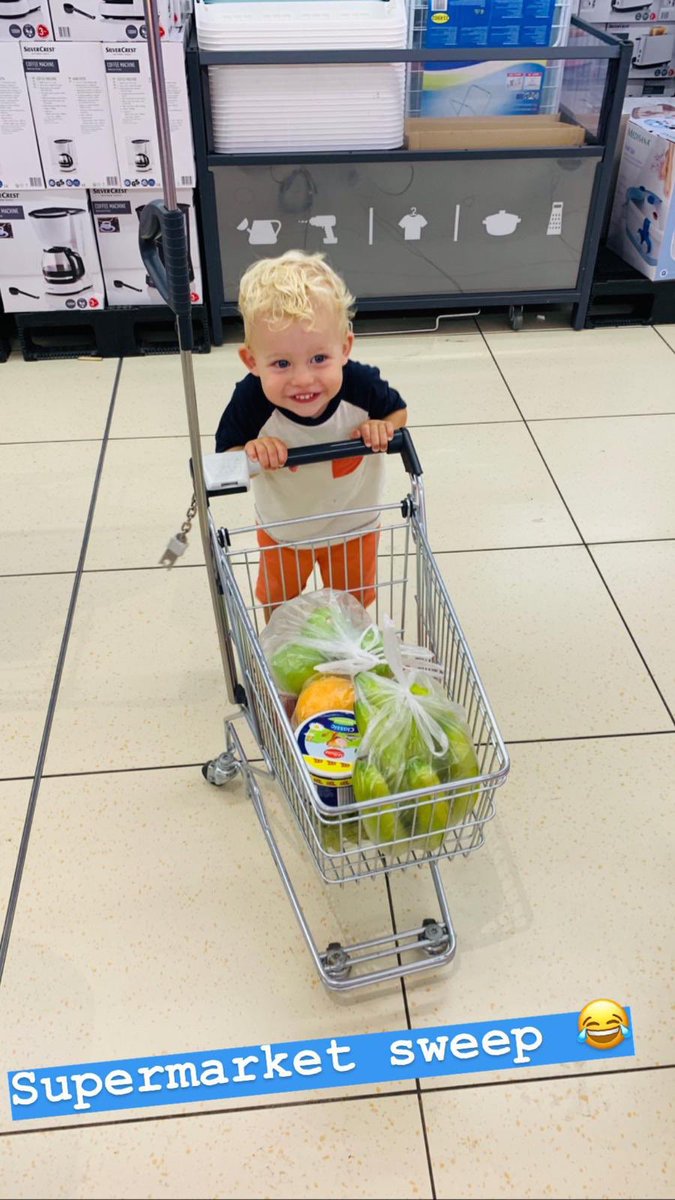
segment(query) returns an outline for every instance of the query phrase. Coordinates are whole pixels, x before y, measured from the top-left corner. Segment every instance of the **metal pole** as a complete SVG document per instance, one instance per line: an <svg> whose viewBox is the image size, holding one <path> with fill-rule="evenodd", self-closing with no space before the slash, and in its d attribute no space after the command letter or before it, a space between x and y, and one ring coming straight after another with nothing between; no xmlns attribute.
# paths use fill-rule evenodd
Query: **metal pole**
<svg viewBox="0 0 675 1200"><path fill-rule="evenodd" d="M223 599L217 582L213 561L208 520L208 504L203 471L201 438L191 349L183 347L180 321L176 321L190 441L194 488L200 532L222 660L230 702L234 703L236 672ZM148 52L165 202L168 211L178 211L170 128L159 26L153 0L144 0L144 6Z"/></svg>

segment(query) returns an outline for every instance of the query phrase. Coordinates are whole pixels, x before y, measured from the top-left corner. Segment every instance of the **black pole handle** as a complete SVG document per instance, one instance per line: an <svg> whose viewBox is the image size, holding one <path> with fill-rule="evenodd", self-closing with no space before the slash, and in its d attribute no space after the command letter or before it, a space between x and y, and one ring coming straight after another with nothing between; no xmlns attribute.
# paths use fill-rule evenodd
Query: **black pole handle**
<svg viewBox="0 0 675 1200"><path fill-rule="evenodd" d="M139 246L141 257L148 275L163 298L175 315L179 329L180 345L183 350L191 350L193 346L189 260L185 213L179 209L169 210L163 200L153 200L144 207L139 221Z"/></svg>
<svg viewBox="0 0 675 1200"><path fill-rule="evenodd" d="M366 446L362 439L344 441L299 447L289 450L285 467L295 467L346 458L359 457L373 454L372 449ZM423 472L410 432L404 428L395 432L387 448L387 454L400 454L407 474L420 478Z"/></svg>

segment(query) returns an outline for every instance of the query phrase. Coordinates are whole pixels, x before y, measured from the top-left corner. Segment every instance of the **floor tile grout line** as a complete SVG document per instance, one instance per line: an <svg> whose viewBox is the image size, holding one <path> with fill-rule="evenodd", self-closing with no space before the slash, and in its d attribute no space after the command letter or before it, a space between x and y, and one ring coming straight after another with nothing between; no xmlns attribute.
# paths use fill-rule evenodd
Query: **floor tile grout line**
<svg viewBox="0 0 675 1200"><path fill-rule="evenodd" d="M121 1125L135 1125L223 1116L235 1116L241 1113L251 1113L345 1103L355 1103L367 1101L386 1102L404 1096L416 1096L416 1090L412 1088L398 1088L385 1092L366 1092L343 1096L327 1096L294 1101L285 1101L175 1113L168 1112L100 1121L85 1121L58 1125L0 1130L0 1138L28 1137L48 1133L65 1133L84 1129L111 1128ZM556 1084L578 1079L586 1081L609 1076L623 1076L675 1070L674 1063L566 1073L542 1076L527 1076L523 1073L508 1079L483 1081L474 1083L439 1085L422 1089L424 1095L434 1095L445 1092L471 1092L482 1088L519 1087L542 1083Z"/></svg>
<svg viewBox="0 0 675 1200"><path fill-rule="evenodd" d="M675 735L675 728L662 729L551 736L544 736L528 738L504 738L507 746L550 744L570 742L591 742L600 740L646 738ZM42 780L70 779L160 771L196 769L203 766L202 760L191 762L181 762L165 764L150 764L128 767L109 767L79 771L43 772ZM0 776L0 783L15 783L26 782L33 779L33 775ZM248 758L249 763L264 763L263 758Z"/></svg>
<svg viewBox="0 0 675 1200"><path fill-rule="evenodd" d="M675 354L675 346L671 345L663 335L658 327L652 326L653 330L671 352Z"/></svg>
<svg viewBox="0 0 675 1200"><path fill-rule="evenodd" d="M62 637L48 703L46 716L22 832L0 940L0 986L2 981L13 926L42 775L58 698L63 671L83 573L109 435L123 363L120 358L115 372L110 400L83 536L79 559L75 573Z"/></svg>
<svg viewBox="0 0 675 1200"><path fill-rule="evenodd" d="M415 1078L415 1093L417 1097L421 1128L425 1149L431 1192L431 1200L437 1200L437 1193L425 1114L420 1079ZM392 927L394 934L398 933L397 924L389 874L385 873L384 877ZM400 981L406 1023L408 1030L412 1030L412 1026L405 977L401 976ZM400 951L397 955L399 965L403 965Z"/></svg>
<svg viewBox="0 0 675 1200"><path fill-rule="evenodd" d="M675 727L675 718L628 623L591 550L552 471L528 421L523 418L530 437L553 484L579 536L593 566L605 589L655 689ZM490 349L496 366L518 410L522 416L522 411L498 361Z"/></svg>
<svg viewBox="0 0 675 1200"><path fill-rule="evenodd" d="M565 548L588 548L618 545L622 546L645 545L675 542L675 535L650 538L634 538L588 541L542 543L505 546L464 547L432 550L435 556L450 555L493 553L506 553L536 550L547 550ZM85 568L83 574L120 573L147 571L163 571L167 569L153 562L144 565ZM0 572L0 579L27 578L40 578L74 574L74 570L57 570L38 572ZM206 564L202 561L194 563L181 563L177 565L177 570L203 568Z"/></svg>

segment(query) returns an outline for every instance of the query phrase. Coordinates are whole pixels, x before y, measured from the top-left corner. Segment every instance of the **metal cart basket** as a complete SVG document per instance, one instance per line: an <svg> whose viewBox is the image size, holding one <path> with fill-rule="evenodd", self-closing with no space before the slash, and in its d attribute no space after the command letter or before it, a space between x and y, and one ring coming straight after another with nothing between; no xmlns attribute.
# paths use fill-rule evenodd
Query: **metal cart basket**
<svg viewBox="0 0 675 1200"><path fill-rule="evenodd" d="M448 696L465 708L481 774L430 788L335 809L322 803L316 791L265 658L259 636L266 615L255 594L253 581L267 551L255 544L255 525L231 532L217 528L208 500L224 492L206 489L191 352L193 335L185 217L177 202L159 31L152 0L144 0L148 34L148 46L165 201L150 201L140 217L139 242L146 269L175 314L189 428L196 507L228 697L248 723L263 756L266 772L278 782L313 860L325 882L343 884L415 866L430 868L440 910L439 919L427 918L410 930L390 933L346 947L333 943L318 951L267 816L260 771L248 762L234 717L226 719L226 750L202 769L208 781L222 786L240 771L321 979L330 989L344 990L424 971L452 961L457 944L439 868L440 860L476 850L483 842L485 824L494 816L494 791L506 778L510 763L473 660L427 538L422 471L408 430L395 434L388 453L399 453L409 477L409 491L400 504L381 507L374 620L390 616L399 632L431 652ZM290 451L288 467L371 453L362 442L351 441ZM407 815L405 838L392 837L385 813L393 808ZM348 539L321 537L321 547L331 546L330 561ZM367 525L373 510L355 512L354 528ZM308 551L319 544L306 537L296 548ZM174 559L184 546L185 535L175 537Z"/></svg>
<svg viewBox="0 0 675 1200"><path fill-rule="evenodd" d="M227 721L227 750L203 769L207 780L222 784L241 771L321 978L331 988L350 988L448 963L454 956L456 941L439 868L440 859L467 854L483 845L485 824L494 816L494 792L508 774L509 761L475 665L427 538L422 473L409 432L396 433L389 453L400 452L409 474L409 491L400 504L385 505L380 511L380 534L373 618L379 625L387 614L401 635L428 650L439 668L443 687L450 698L464 707L479 763L480 776L386 799L331 807L320 801L259 641L266 614L254 591L259 568L265 575L265 556L277 550L257 546L254 525L233 531L218 528L209 512L211 547L231 647L229 690L248 722L269 772L279 783L314 862L326 883L343 883L414 866L429 865L441 909L439 920L428 919L412 929L345 948L334 942L322 953L314 943L267 818L258 775L248 762L233 722ZM289 467L354 455L355 447L367 454L367 448L351 441L289 452ZM344 551L352 535L293 542L297 553L330 547L329 565ZM394 810L405 817L406 836L392 840L387 817ZM333 586L332 578L319 579L316 566L309 587ZM354 518L365 523L368 513L355 511ZM393 966L382 961L394 957Z"/></svg>

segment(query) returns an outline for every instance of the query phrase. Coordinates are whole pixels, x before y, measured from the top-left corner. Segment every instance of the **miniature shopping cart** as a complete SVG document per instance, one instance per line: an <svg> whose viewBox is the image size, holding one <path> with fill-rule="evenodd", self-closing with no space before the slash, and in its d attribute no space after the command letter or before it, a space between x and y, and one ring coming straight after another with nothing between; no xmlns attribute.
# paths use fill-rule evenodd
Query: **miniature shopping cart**
<svg viewBox="0 0 675 1200"><path fill-rule="evenodd" d="M177 206L159 38L151 0L145 0L149 50L166 202L154 201L143 209L140 231L141 251L147 270L176 315L191 446L195 498L228 696L237 713L226 719L226 749L202 769L208 782L222 786L241 774L318 972L329 989L349 989L436 968L453 960L456 939L440 870L441 860L471 853L483 844L485 827L494 814L494 794L509 772L509 759L476 668L427 537L422 471L408 430L397 432L388 453L399 454L409 479L401 503L382 505L373 619L379 625L388 617L402 638L428 650L438 678L450 700L464 708L481 773L434 787L367 802L326 805L320 798L298 744L282 697L276 688L260 640L266 613L255 593L255 581L268 553L277 551L258 546L254 524L234 531L218 527L208 501L246 485L206 486L191 356L192 336L187 244L183 213ZM414 867L430 869L440 912L405 931L393 931L353 945L316 945L268 817L264 792L272 779L280 787L313 863L327 884L351 885L372 877ZM363 443L350 441L289 451L288 468L371 453ZM347 536L294 541L298 553L331 547L330 564L343 546L347 564ZM406 839L387 838L382 813L393 806L406 817ZM264 773L248 760L237 725L246 721L262 754ZM371 509L354 511L352 527L366 526L373 515ZM308 586L331 587L331 578L320 581L316 572ZM313 521L325 523L325 516L303 520L303 533ZM273 538L276 526L266 526Z"/></svg>

